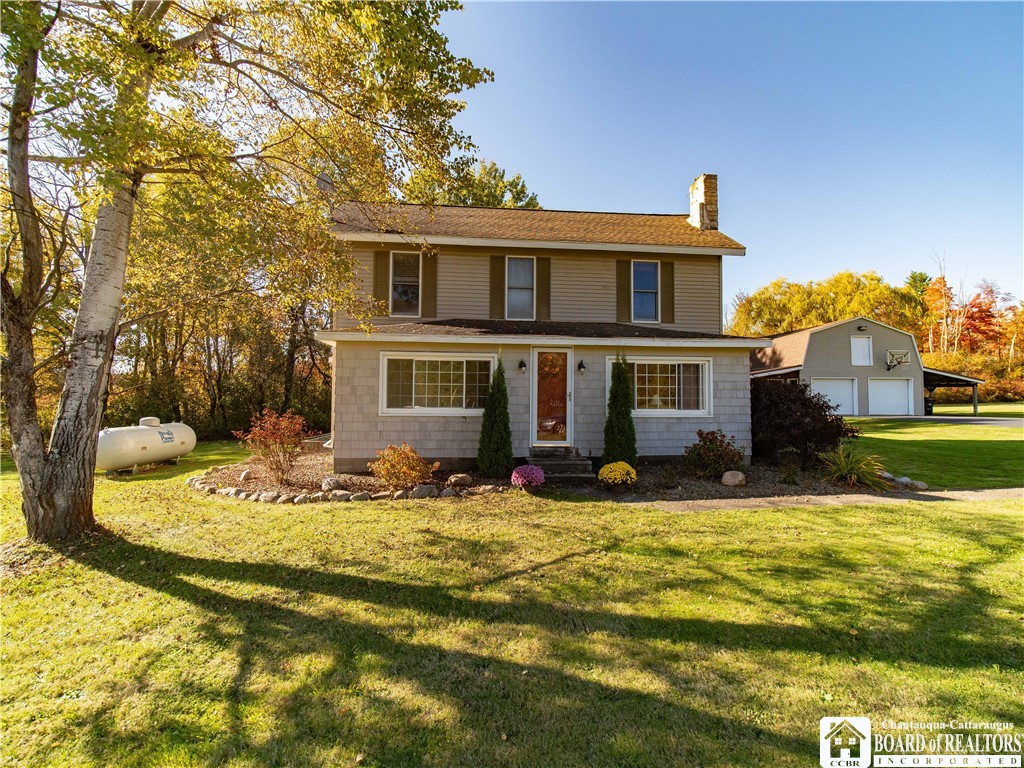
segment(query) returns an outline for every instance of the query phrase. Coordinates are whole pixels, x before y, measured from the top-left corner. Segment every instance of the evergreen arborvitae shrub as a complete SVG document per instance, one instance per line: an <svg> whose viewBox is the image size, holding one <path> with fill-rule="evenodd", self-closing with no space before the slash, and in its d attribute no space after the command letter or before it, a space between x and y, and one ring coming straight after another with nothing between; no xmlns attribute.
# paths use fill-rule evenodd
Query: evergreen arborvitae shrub
<svg viewBox="0 0 1024 768"><path fill-rule="evenodd" d="M602 458L602 465L622 461L632 466L637 466L637 448L635 427L632 415L633 395L627 359L620 354L613 363L607 415L604 431L604 450Z"/></svg>
<svg viewBox="0 0 1024 768"><path fill-rule="evenodd" d="M856 437L860 431L834 413L835 407L823 396L812 391L806 382L761 378L755 378L751 385L751 414L752 452L754 457L775 464L782 462L790 464L797 463L805 469L816 465L820 453L837 449L844 439Z"/></svg>
<svg viewBox="0 0 1024 768"><path fill-rule="evenodd" d="M509 475L514 467L509 411L509 401L503 365L499 358L498 365L487 391L485 399L478 449L477 460L479 470L488 477L504 477Z"/></svg>

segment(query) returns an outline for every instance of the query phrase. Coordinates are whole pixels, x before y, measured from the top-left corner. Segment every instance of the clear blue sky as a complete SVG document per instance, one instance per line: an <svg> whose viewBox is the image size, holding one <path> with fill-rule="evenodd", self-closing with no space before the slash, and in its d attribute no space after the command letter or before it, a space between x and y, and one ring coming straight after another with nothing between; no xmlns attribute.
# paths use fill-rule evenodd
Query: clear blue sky
<svg viewBox="0 0 1024 768"><path fill-rule="evenodd" d="M453 51L495 71L495 82L471 91L457 125L471 134L483 156L521 174L547 208L649 212L687 212L689 182L702 171L719 174L721 229L747 246L746 257L726 257L725 295L752 291L780 275L799 281L823 278L839 270L874 271L899 284L914 268L936 274L933 252L946 253L948 278L970 286L987 277L1021 298L1024 279L1024 8L1023 4L655 3L468 3L461 13L446 14L442 23Z"/></svg>

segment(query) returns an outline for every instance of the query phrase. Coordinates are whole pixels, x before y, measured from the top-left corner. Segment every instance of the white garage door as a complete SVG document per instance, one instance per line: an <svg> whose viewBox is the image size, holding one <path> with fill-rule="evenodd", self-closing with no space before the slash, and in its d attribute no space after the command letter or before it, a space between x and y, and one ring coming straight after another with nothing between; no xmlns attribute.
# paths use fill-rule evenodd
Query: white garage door
<svg viewBox="0 0 1024 768"><path fill-rule="evenodd" d="M868 383L869 415L912 415L911 400L910 394L911 390L909 379L870 379Z"/></svg>
<svg viewBox="0 0 1024 768"><path fill-rule="evenodd" d="M841 378L811 378L811 390L824 395L833 405L837 406L836 413L840 415L855 415L855 379Z"/></svg>

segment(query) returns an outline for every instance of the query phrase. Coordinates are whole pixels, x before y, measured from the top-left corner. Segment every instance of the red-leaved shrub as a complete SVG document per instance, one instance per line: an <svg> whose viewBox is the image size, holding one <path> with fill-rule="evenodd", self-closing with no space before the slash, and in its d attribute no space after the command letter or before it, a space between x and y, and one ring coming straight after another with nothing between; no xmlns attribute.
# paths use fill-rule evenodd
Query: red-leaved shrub
<svg viewBox="0 0 1024 768"><path fill-rule="evenodd" d="M282 415L269 408L251 420L251 430L233 432L235 436L242 440L251 451L264 462L277 482L283 484L296 459L303 440L307 435L305 420L290 410Z"/></svg>
<svg viewBox="0 0 1024 768"><path fill-rule="evenodd" d="M716 478L731 470L742 470L744 467L742 451L736 447L734 436L726 436L722 430L698 430L696 434L698 438L697 442L686 447L684 451L684 464L696 477L707 478Z"/></svg>
<svg viewBox="0 0 1024 768"><path fill-rule="evenodd" d="M386 449L377 451L378 460L368 463L369 470L388 488L394 490L408 489L420 484L431 483L433 479L432 475L439 467L440 463L428 464L410 444L403 442L401 446L389 445Z"/></svg>

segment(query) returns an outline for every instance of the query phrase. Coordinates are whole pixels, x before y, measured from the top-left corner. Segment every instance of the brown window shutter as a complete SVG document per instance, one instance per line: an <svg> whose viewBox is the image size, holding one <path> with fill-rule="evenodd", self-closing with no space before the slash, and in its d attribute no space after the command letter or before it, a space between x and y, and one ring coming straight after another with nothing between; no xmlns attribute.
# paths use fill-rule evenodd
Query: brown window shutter
<svg viewBox="0 0 1024 768"><path fill-rule="evenodd" d="M492 255L490 267L490 319L505 319L505 256Z"/></svg>
<svg viewBox="0 0 1024 768"><path fill-rule="evenodd" d="M378 300L383 301L387 307L389 300L389 289L388 285L390 273L389 255L389 251L374 251L374 266L372 282L373 284L373 297Z"/></svg>
<svg viewBox="0 0 1024 768"><path fill-rule="evenodd" d="M422 267L420 301L420 315L424 318L437 318L437 286L438 256L436 252L422 254Z"/></svg>
<svg viewBox="0 0 1024 768"><path fill-rule="evenodd" d="M660 264L660 310L661 314L660 319L660 323L675 323L674 261L662 261Z"/></svg>
<svg viewBox="0 0 1024 768"><path fill-rule="evenodd" d="M547 257L538 257L535 261L536 268L535 285L536 321L549 321L551 317L551 259Z"/></svg>
<svg viewBox="0 0 1024 768"><path fill-rule="evenodd" d="M632 317L631 308L631 262L627 260L616 260L616 294L617 322L631 322Z"/></svg>

